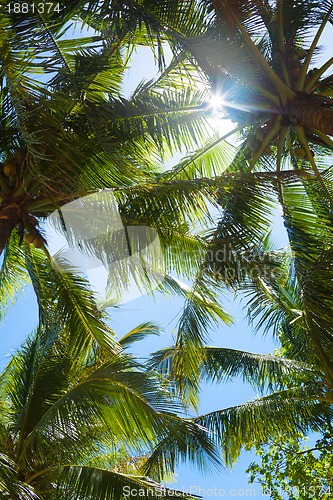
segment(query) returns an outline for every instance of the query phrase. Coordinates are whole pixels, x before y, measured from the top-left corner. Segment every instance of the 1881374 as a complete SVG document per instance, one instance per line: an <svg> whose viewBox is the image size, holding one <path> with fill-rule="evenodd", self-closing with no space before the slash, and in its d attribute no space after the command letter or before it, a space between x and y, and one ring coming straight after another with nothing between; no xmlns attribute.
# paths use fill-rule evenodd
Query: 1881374
<svg viewBox="0 0 333 500"><path fill-rule="evenodd" d="M50 2L17 2L10 2L4 7L8 13L15 13L19 14L30 13L36 13L38 14L58 12L59 13L61 9L60 3Z"/></svg>

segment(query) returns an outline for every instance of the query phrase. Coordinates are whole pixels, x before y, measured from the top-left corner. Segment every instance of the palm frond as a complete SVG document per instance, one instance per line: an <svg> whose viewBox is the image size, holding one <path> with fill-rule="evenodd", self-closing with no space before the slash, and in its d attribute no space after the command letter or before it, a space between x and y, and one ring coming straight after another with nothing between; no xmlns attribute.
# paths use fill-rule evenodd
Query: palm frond
<svg viewBox="0 0 333 500"><path fill-rule="evenodd" d="M107 470L85 466L76 466L72 465L67 467L54 467L45 471L41 480L47 484L54 483L55 477L58 485L55 489L55 498L64 497L73 500L89 500L123 500L127 498L131 495L135 496L135 494L148 496L162 494L168 499L172 498L176 495L182 498L189 499L194 498L189 495L166 488L145 477L127 475Z"/></svg>
<svg viewBox="0 0 333 500"><path fill-rule="evenodd" d="M293 433L301 431L305 432L310 429L319 430L322 424L320 414L321 406L318 402L323 394L323 387L319 384L288 389L284 391L280 391L244 404L199 416L195 421L209 430L218 442L222 443L224 459L229 466L235 461L243 447L249 449L257 442L264 442L281 431Z"/></svg>
<svg viewBox="0 0 333 500"><path fill-rule="evenodd" d="M25 268L24 260L21 253L17 251L17 246L19 239L18 235L13 233L6 247L4 254L0 271L0 318L1 320L4 316L10 301L13 305L18 294L30 281L29 276Z"/></svg>
<svg viewBox="0 0 333 500"><path fill-rule="evenodd" d="M200 381L205 382L211 381L216 382L225 382L230 381L237 377L241 377L243 381L248 382L254 388L264 392L280 389L292 383L300 383L311 380L315 375L316 368L304 362L275 355L259 354L222 347L204 346L200 358ZM172 365L175 358L175 348L172 347L163 349L154 353L151 357L147 366L158 370L165 376L171 375L173 371Z"/></svg>
<svg viewBox="0 0 333 500"><path fill-rule="evenodd" d="M3 498L24 498L28 500L41 500L41 498L34 490L32 486L18 480L17 468L15 464L9 457L4 454L0 452L0 483L1 493L3 496Z"/></svg>
<svg viewBox="0 0 333 500"><path fill-rule="evenodd" d="M174 166L172 170L168 171L163 174L162 179L180 179L211 178L222 174L229 166L235 153L235 147L225 140L226 138L237 131L234 130L222 137L216 137L212 136L207 143L201 146L199 150L182 159L180 163Z"/></svg>
<svg viewBox="0 0 333 500"><path fill-rule="evenodd" d="M110 98L109 101L100 106L91 107L87 113L88 118L93 125L97 137L105 142L112 137L114 144L121 143L126 136L129 141L137 141L141 137L145 142L145 136L151 137L159 151L166 149L173 152L184 147L189 151L194 144L198 144L202 142L203 137L207 138L209 127L206 122L207 113L202 104L205 98L205 92L188 88L177 90L169 88L147 92L145 86L141 86L140 91L136 91L131 100Z"/></svg>
<svg viewBox="0 0 333 500"><path fill-rule="evenodd" d="M191 287L170 276L167 276L162 286L174 290L177 294L187 297L179 321L175 331L175 346L173 368L171 379L175 380L177 391L186 405L191 405L196 408L198 403L199 377L200 358L202 353L200 349L209 337L210 330L221 321L230 324L232 320L231 316L226 312L217 300L217 295L220 290L218 286L212 287L212 283L209 283L205 277L199 271L198 276Z"/></svg>
<svg viewBox="0 0 333 500"><path fill-rule="evenodd" d="M146 338L147 336L154 335L160 335L161 331L158 326L150 322L146 322L139 325L122 337L119 341L120 345L124 348L131 347L132 343L139 341Z"/></svg>
<svg viewBox="0 0 333 500"><path fill-rule="evenodd" d="M142 469L143 473L159 480L173 473L178 465L187 461L190 462L203 472L206 472L211 468L219 469L221 464L219 456L216 449L205 428L190 421L185 421L173 416L165 430L167 430L154 448L151 454L144 464Z"/></svg>
<svg viewBox="0 0 333 500"><path fill-rule="evenodd" d="M50 308L54 306L54 312L61 320L63 327L68 331L74 357L86 356L87 352L97 343L112 354L118 351L120 347L115 340L113 332L102 320L101 313L97 308L93 293L89 290L86 280L75 274L73 269L69 268L67 262L61 262L61 271L55 270L50 261L42 252L26 249L27 266L38 300L41 323L48 324Z"/></svg>
<svg viewBox="0 0 333 500"><path fill-rule="evenodd" d="M232 78L234 85L237 83L254 91L266 80L266 75L256 64L246 46L241 46L236 40L230 40L229 36L226 34L214 39L207 36L196 39L192 38L188 41L189 49L204 70L210 69L208 74L213 80L218 70L220 74L219 79L220 92L222 90L227 105L228 103L228 95L227 86ZM224 80L223 76L224 74L228 75ZM239 106L243 105L240 101Z"/></svg>
<svg viewBox="0 0 333 500"><path fill-rule="evenodd" d="M60 397L47 409L31 431L24 444L24 454L29 454L31 447L36 448L36 439L38 448L35 453L43 459L49 453L55 453L58 447L63 450L62 441L66 439L66 452L69 456L73 453L80 453L77 441L79 436L85 436L88 431L94 433L95 429L104 429L110 444L123 443L136 452L143 452L145 447L155 441L158 435L162 432L167 416L163 419L163 414L178 409L178 404L174 403L166 392L156 391L156 378L141 371L130 359L123 356L114 356L112 360L106 363L76 384ZM85 442L84 438L79 444L85 454L88 449L99 448L98 442ZM84 414L84 426L82 419Z"/></svg>

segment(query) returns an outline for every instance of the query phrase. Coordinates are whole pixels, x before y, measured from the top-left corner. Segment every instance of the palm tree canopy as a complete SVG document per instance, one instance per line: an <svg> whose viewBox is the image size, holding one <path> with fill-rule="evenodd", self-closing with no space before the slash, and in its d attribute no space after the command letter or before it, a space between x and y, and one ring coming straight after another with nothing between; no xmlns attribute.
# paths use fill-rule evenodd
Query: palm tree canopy
<svg viewBox="0 0 333 500"><path fill-rule="evenodd" d="M39 297L40 314L54 302L62 309L79 339L76 349L80 351L81 343L97 340L107 346L110 329L103 323L85 281L75 278L74 269L69 269L67 275L60 275L42 255L42 250L49 259L44 224L45 217L72 201L106 188L113 192L124 225L152 227L158 232L164 261L162 268L147 270L135 278L143 281L148 289L154 272L165 273L176 267L189 276L194 270L182 256L169 248L183 245L192 250L204 251L203 241L191 232L194 223L209 219L207 204L216 189L169 180L164 184L159 167L162 160L181 146L190 149L208 139L207 109L202 104L206 91L184 85L196 71L188 61L176 56L155 80L139 85L131 97L125 98L122 93L122 82L134 44L143 44L148 36L145 30L133 32L119 23L116 30L107 34L94 26L95 6L86 2L73 2L70 7L61 5L60 12L17 11L6 9L1 13L0 27L2 44L0 54L1 101L0 176L0 250L3 254L1 292L3 306L16 295L14 291L30 281ZM83 37L78 31L84 22L95 28L94 33ZM72 38L69 33L76 21L80 23ZM100 251L101 242L96 242L93 251ZM67 229L60 228L69 240ZM70 293L70 304L64 297ZM134 267L127 274L138 272ZM57 293L64 298L58 302ZM155 42L152 37L150 43L153 48ZM111 240L102 243L113 245Z"/></svg>
<svg viewBox="0 0 333 500"><path fill-rule="evenodd" d="M55 498L120 499L126 496L124 487L139 489L145 492L161 486L152 479L162 480L165 475L172 473L179 460L189 459L204 468L209 462L218 463L218 456L205 430L191 420L180 417L181 406L171 394L163 388L156 374L147 372L129 356L122 353L106 356L97 350L93 354L88 351L79 363L72 355L68 336L59 326L59 321L50 317L48 330L41 325L14 356L1 375L0 389L2 405L0 429L1 467L1 493L12 498ZM144 474L134 469L132 473L117 471L117 465L122 456L121 449L125 449L126 455L141 455ZM156 327L146 324L140 326L127 336L128 343L130 336L156 333Z"/></svg>
<svg viewBox="0 0 333 500"><path fill-rule="evenodd" d="M331 1L281 2L210 0L201 3L197 18L190 14L198 2L185 2L189 18L188 22L179 15L172 17L164 2L156 2L153 10L149 2L128 2L128 16L136 27L145 13L150 10L155 29L167 26L166 36L173 37L175 50L192 58L205 75L213 91L222 96L224 101L225 115L237 124L233 132L241 131L241 136L234 159L225 166L220 161L220 176L204 180L205 185L214 185L218 203L221 207L221 220L217 227L205 236L206 250L203 254L180 320L176 340L173 373L182 393L195 404L195 392L198 388L199 368L197 361L198 351L209 339L209 329L219 317L216 307L220 299L218 295L228 286L239 287L258 266L251 255L259 256L258 260L272 273L282 257L266 244L275 202L280 204L284 214L286 227L295 226L295 199L298 194L299 206L304 201L302 189L294 197L284 196L287 181L314 186L328 209L332 204L331 188L328 182L327 155L332 151L332 77L326 74L332 64L331 58L314 70L321 36L332 20L333 5ZM200 158L206 165L219 163L215 152L219 149L212 146L193 155L194 162ZM298 245L304 245L302 252L308 253L307 244L317 245L314 225L311 244L308 230ZM182 171L191 164L186 161L165 176L186 176L188 171ZM119 13L119 8L113 15L110 8L105 25L112 23ZM203 308L197 299L204 296L211 307ZM273 326L274 318L267 310L263 318ZM177 13L181 2L174 1L167 4ZM292 322L302 310L294 308ZM214 144L219 146L226 141L223 136ZM263 288L267 285L258 280L255 286ZM168 286L177 289L177 284L169 280ZM232 258L218 259L222 252ZM313 201L308 200L310 211L314 210ZM205 9L204 22L199 19ZM236 270L239 266L242 270L241 276Z"/></svg>
<svg viewBox="0 0 333 500"><path fill-rule="evenodd" d="M3 36L1 145L3 169L0 179L1 192L0 249L6 248L2 272L5 277L2 297L8 297L16 284L27 281L26 268L38 294L42 327L47 326L49 303L55 303L68 335L78 330L78 342L69 344L74 354L84 346L93 354L97 341L105 352L116 357L118 348L92 303L88 287L73 274L59 275L41 251L19 243L24 234L31 234L37 246L45 247L38 220L73 199L100 188L113 188L124 221L155 226L161 238L167 272L175 269L194 282L190 288L167 274L161 289L175 292L186 299L173 349L156 357L187 403L196 404L200 374L220 378L241 372L255 384L276 390L256 402L198 417L197 423L210 429L224 445L227 462L234 460L243 445L250 447L254 439L265 439L286 424L290 431L319 427L331 410L331 303L331 218L332 196L330 173L324 158L332 149L332 77L325 74L332 64L331 58L315 70L313 63L322 31L332 20L333 3L326 1L283 2L215 0L129 1L121 2L73 2L73 8L56 19L50 16L40 28L34 15L8 14L0 22ZM211 328L220 320L231 321L219 303L219 294L229 287L243 287L250 295L249 309L261 325L274 326L290 361L256 357L253 353L217 352L204 348ZM140 86L129 100L121 95L121 77L126 66L125 50L137 43L155 45L162 75L155 81ZM214 90L224 96L226 113L238 126L223 137L207 138L205 125L207 92L199 89L197 67ZM271 247L267 234L275 202L280 204L294 255L291 259ZM162 173L155 168L162 149L170 152L180 145L198 148L172 170ZM94 37L64 40L65 23L74 15L98 31ZM250 272L254 266L251 252L259 256L277 275L258 276ZM83 467L67 472L68 481L88 487L81 477L89 472ZM220 223L212 230L207 201L221 207ZM157 446L152 461L168 453L171 464L175 453L162 439ZM169 67L163 66L163 43L168 39L175 55ZM218 259L220 249L241 260L243 273L234 273L235 259ZM198 221L211 227L201 236L190 231ZM226 142L231 133L240 133L240 143L234 147ZM146 468L165 473L163 459L155 469L148 460ZM47 85L33 75L42 68L47 77ZM3 457L9 475L13 467L11 457ZM5 272L13 266L18 272L14 277ZM47 441L47 425L40 434ZM105 486L103 472L96 474ZM52 295L55 283L58 300ZM64 298L70 289L71 302ZM199 256L194 262L187 255Z"/></svg>

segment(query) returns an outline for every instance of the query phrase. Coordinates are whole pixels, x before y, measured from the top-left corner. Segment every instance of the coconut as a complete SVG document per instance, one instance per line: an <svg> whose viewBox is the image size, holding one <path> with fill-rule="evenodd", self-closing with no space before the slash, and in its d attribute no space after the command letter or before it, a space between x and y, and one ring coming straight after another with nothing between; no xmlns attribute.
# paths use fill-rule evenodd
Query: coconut
<svg viewBox="0 0 333 500"><path fill-rule="evenodd" d="M301 70L301 63L297 62L296 63L295 62L291 68L291 74L294 79L297 79L300 74Z"/></svg>
<svg viewBox="0 0 333 500"><path fill-rule="evenodd" d="M317 74L318 68L316 67L310 70L309 71L307 75L309 77L311 77L315 75L316 72Z"/></svg>
<svg viewBox="0 0 333 500"><path fill-rule="evenodd" d="M35 235L34 235L30 233L26 233L24 236L24 238L25 242L29 244L33 243L34 239L35 239Z"/></svg>
<svg viewBox="0 0 333 500"><path fill-rule="evenodd" d="M297 48L295 52L296 52L297 55L299 60L303 59L305 58L307 54L306 50L305 50L302 48Z"/></svg>
<svg viewBox="0 0 333 500"><path fill-rule="evenodd" d="M255 136L257 140L261 142L261 140L262 142L265 136L265 134L262 128L259 127L256 131Z"/></svg>
<svg viewBox="0 0 333 500"><path fill-rule="evenodd" d="M291 57L289 58L291 62L298 63L299 59L298 55L296 54L298 53L293 53L289 56Z"/></svg>
<svg viewBox="0 0 333 500"><path fill-rule="evenodd" d="M15 164L10 162L11 163L7 163L4 167L4 172L6 176L10 177L14 177L16 174L16 168Z"/></svg>
<svg viewBox="0 0 333 500"><path fill-rule="evenodd" d="M18 165L22 162L22 156L20 152L18 151L16 151L13 156L13 162Z"/></svg>
<svg viewBox="0 0 333 500"><path fill-rule="evenodd" d="M40 249L44 247L44 242L43 238L39 237L35 237L33 241L33 243L32 241L34 247Z"/></svg>
<svg viewBox="0 0 333 500"><path fill-rule="evenodd" d="M306 155L306 151L302 148L297 148L293 150L293 153L295 157L300 159L304 159Z"/></svg>
<svg viewBox="0 0 333 500"><path fill-rule="evenodd" d="M258 149L260 145L259 141L252 135L248 137L247 142L248 147L253 151L254 151Z"/></svg>

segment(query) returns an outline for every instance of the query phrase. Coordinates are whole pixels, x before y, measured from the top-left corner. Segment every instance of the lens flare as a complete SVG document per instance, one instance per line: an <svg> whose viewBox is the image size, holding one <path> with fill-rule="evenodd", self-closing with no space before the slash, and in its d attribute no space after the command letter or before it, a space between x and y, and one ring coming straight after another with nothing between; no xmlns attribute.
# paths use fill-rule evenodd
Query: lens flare
<svg viewBox="0 0 333 500"><path fill-rule="evenodd" d="M214 111L222 111L223 108L225 104L225 101L223 96L219 94L212 94L208 100L210 108Z"/></svg>

